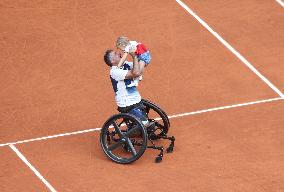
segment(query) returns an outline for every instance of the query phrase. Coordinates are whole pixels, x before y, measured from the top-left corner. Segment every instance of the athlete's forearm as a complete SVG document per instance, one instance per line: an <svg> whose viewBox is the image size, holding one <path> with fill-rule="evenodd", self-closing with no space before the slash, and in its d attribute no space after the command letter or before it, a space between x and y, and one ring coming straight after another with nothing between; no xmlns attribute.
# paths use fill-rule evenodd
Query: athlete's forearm
<svg viewBox="0 0 284 192"><path fill-rule="evenodd" d="M132 71L135 76L140 76L141 74L140 65L139 65L137 56L135 54L131 54L131 55L133 59L133 67Z"/></svg>
<svg viewBox="0 0 284 192"><path fill-rule="evenodd" d="M117 66L118 67L120 68L123 64L125 61L127 57L127 53L124 53Z"/></svg>

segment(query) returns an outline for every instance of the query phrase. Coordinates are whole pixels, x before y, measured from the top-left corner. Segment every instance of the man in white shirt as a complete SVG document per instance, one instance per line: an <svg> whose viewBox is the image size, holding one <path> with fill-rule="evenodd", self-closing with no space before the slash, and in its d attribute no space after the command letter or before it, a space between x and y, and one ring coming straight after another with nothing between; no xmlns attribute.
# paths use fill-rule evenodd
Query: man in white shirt
<svg viewBox="0 0 284 192"><path fill-rule="evenodd" d="M141 73L140 67L138 63L138 59L134 52L132 53L130 50L130 55L132 56L133 62L125 61L121 68L117 67L121 57L120 53L112 50L108 50L105 52L104 59L105 63L110 67L110 77L115 95L116 104L118 105L118 111L125 113L130 113L134 115L139 118L146 127L148 126L148 120L144 111L143 110L143 105L141 102L141 96L138 91L136 86L130 85L133 83L133 79L140 76L142 72Z"/></svg>

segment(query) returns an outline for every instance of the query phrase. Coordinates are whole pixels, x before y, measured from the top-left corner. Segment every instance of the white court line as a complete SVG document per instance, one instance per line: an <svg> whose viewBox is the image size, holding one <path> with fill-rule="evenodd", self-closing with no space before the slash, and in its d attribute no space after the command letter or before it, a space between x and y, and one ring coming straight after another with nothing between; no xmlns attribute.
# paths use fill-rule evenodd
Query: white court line
<svg viewBox="0 0 284 192"><path fill-rule="evenodd" d="M199 114L214 111L227 109L252 105L256 104L263 103L271 102L279 100L283 100L284 98L281 98L277 97L279 98L275 98L269 99L256 101L239 104L232 105L219 107L209 109L201 110L193 112L184 113L173 115L167 116L172 119L185 116ZM86 133L90 132L97 131L101 130L101 128L90 128L92 129L87 129L85 130L67 133L60 134L49 136L32 139L25 140L8 143L2 144L0 144L0 147L3 147L9 145L13 145L31 142L36 141L45 140L60 137L73 135ZM161 120L161 118L157 118L154 120Z"/></svg>
<svg viewBox="0 0 284 192"><path fill-rule="evenodd" d="M198 16L185 4L181 1L180 0L176 0L177 3L181 6L190 14L204 27L213 35L227 48L238 58L252 71L260 78L272 89L280 96L283 98L284 98L284 94L275 86L265 77L246 59L237 51L227 42L216 32L204 21Z"/></svg>
<svg viewBox="0 0 284 192"><path fill-rule="evenodd" d="M31 164L23 155L14 145L9 145L9 146L18 156L34 173L48 188L51 192L56 192L56 191L50 184L47 180L43 178L43 177Z"/></svg>
<svg viewBox="0 0 284 192"><path fill-rule="evenodd" d="M185 113L169 116L169 118L174 118L186 116L191 115L203 113L214 111L228 109L233 108L246 106L251 105L262 103L265 103L279 100L283 100L284 98L275 98L271 99L263 100L251 102L239 104L237 104L229 106L218 107L204 110L197 111L193 112Z"/></svg>
<svg viewBox="0 0 284 192"><path fill-rule="evenodd" d="M4 144L0 144L0 148L1 147L9 145L12 145L26 143L36 141L44 140L60 137L73 135L85 133L89 132L98 131L102 129L100 128L94 128L90 129L79 131L67 133L59 134L50 136L40 137L38 138L25 140L14 142Z"/></svg>
<svg viewBox="0 0 284 192"><path fill-rule="evenodd" d="M276 0L276 2L278 2L283 8L284 6L284 2L283 2L280 0Z"/></svg>

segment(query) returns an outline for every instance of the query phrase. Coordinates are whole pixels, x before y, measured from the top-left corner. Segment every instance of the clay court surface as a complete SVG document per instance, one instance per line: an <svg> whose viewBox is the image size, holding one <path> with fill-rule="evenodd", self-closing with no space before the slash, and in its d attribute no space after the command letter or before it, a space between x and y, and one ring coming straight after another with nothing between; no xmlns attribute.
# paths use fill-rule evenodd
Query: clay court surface
<svg viewBox="0 0 284 192"><path fill-rule="evenodd" d="M155 191L234 192L284 192L284 186L284 33L284 8L283 1L266 0L231 0L223 1L219 0L147 1L126 0L116 1L112 0L98 1L84 0L12 1L0 0L0 86L0 192L62 191L66 192L81 191ZM173 154L165 154L162 164L153 163L157 152L150 149L137 161L130 165L119 165L109 160L102 151L99 142L99 131L93 128L100 128L106 119L117 112L113 92L109 78L109 69L104 63L102 58L105 50L114 47L115 39L122 34L145 43L152 53L152 62L146 70L139 89L143 97L156 103L167 112L171 121L170 134L176 136L176 146Z"/></svg>

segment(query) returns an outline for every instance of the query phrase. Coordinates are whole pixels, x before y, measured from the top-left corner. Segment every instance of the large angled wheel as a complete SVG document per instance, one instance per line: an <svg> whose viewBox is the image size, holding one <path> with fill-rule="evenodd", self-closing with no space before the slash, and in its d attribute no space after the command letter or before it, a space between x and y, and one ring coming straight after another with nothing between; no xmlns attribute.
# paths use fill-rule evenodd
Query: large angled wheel
<svg viewBox="0 0 284 192"><path fill-rule="evenodd" d="M142 102L145 107L146 112L148 116L149 120L155 122L157 131L156 129L155 134L155 135L159 136L166 135L168 132L170 126L170 122L168 117L166 113L159 107L155 104L145 99L142 99Z"/></svg>
<svg viewBox="0 0 284 192"><path fill-rule="evenodd" d="M104 152L110 159L118 163L122 164L126 164L131 163L135 161L141 157L145 151L147 146L147 134L145 129L143 125L140 120L136 117L130 114L126 113L122 113L113 116L108 119L103 126L101 131L100 140L101 145Z"/></svg>

